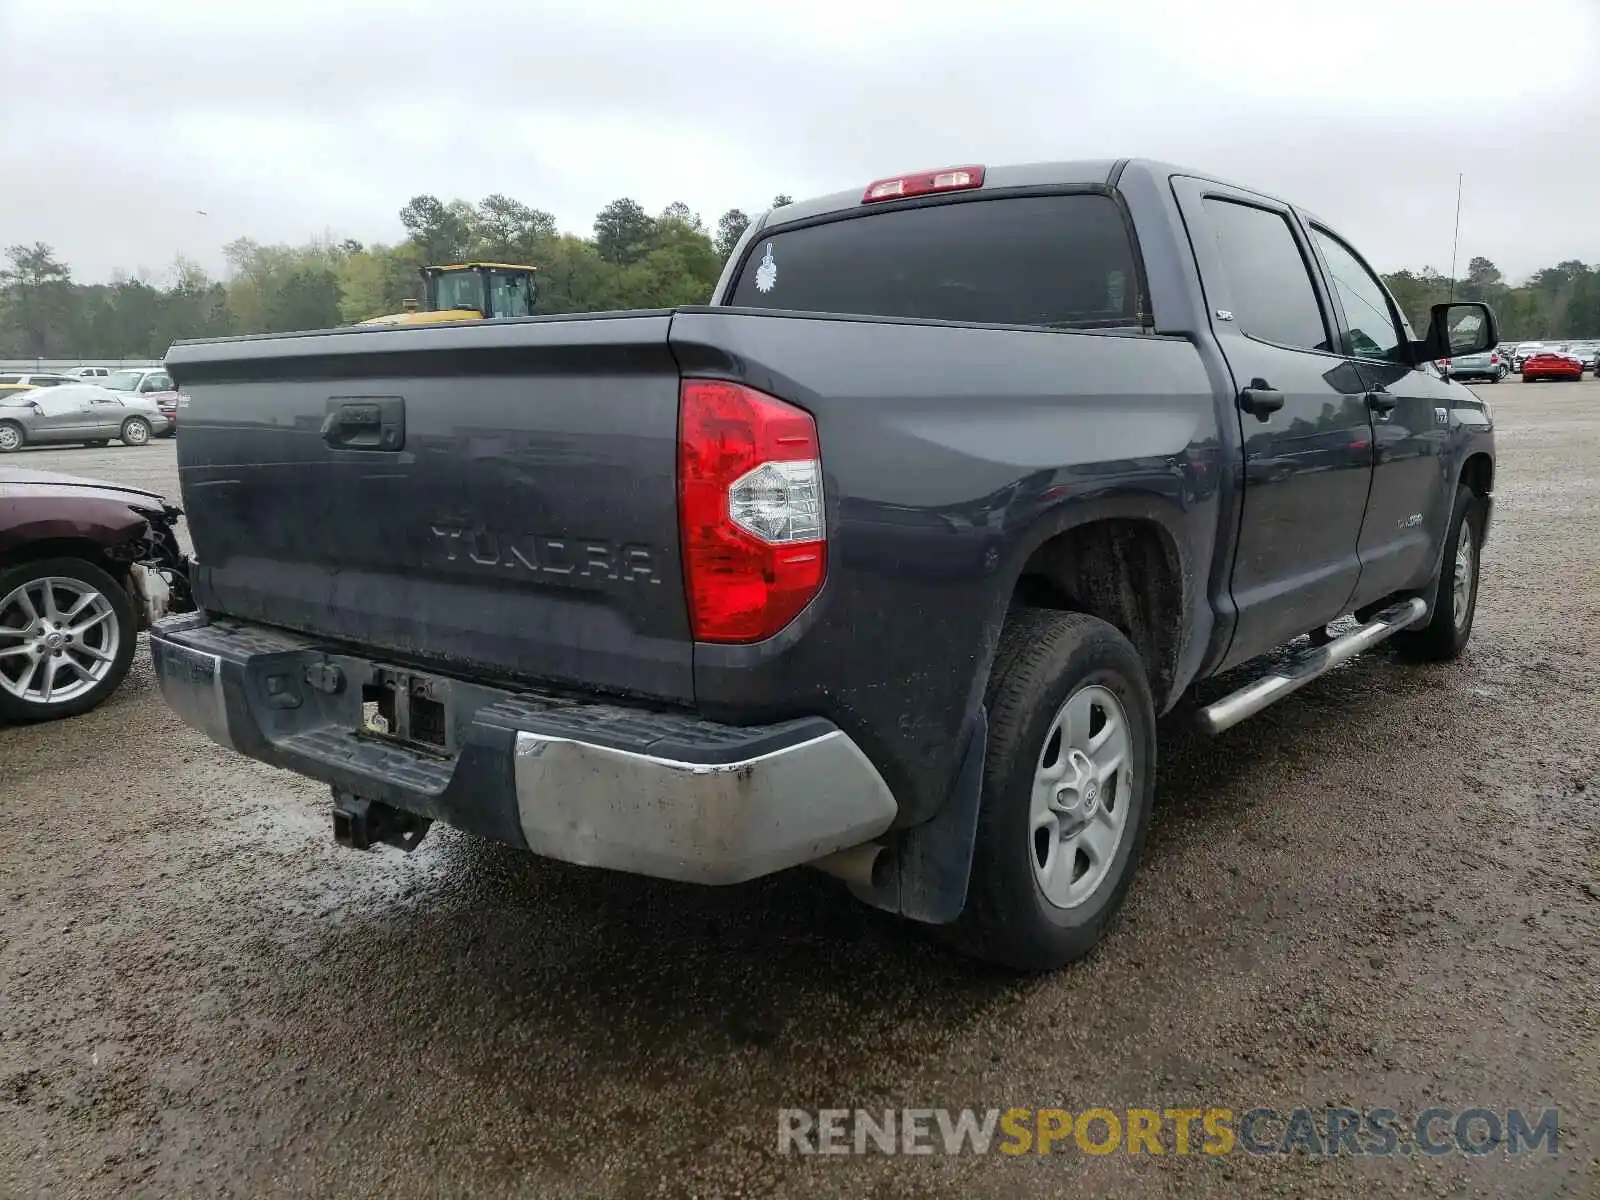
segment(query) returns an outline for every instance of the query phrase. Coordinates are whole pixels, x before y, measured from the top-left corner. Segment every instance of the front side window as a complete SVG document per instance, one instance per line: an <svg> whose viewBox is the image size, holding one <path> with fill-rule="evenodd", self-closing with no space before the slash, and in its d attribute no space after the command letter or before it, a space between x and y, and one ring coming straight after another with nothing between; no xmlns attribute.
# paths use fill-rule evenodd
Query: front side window
<svg viewBox="0 0 1600 1200"><path fill-rule="evenodd" d="M1313 235L1327 265L1331 281L1345 314L1354 353L1357 357L1392 362L1402 361L1401 347L1405 341L1382 285L1347 246L1321 229L1313 228Z"/></svg>
<svg viewBox="0 0 1600 1200"><path fill-rule="evenodd" d="M498 317L519 317L531 315L532 287L528 277L505 272L491 272L491 314Z"/></svg>
<svg viewBox="0 0 1600 1200"><path fill-rule="evenodd" d="M1282 346L1331 352L1332 345L1310 272L1285 214L1217 197L1206 197L1204 205L1228 279L1234 320L1241 331L1251 337Z"/></svg>

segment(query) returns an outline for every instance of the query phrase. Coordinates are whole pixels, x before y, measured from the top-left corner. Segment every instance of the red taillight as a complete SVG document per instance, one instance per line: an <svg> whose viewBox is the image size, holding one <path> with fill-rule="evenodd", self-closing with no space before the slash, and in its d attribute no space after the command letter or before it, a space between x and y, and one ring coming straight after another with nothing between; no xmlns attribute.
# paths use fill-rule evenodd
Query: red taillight
<svg viewBox="0 0 1600 1200"><path fill-rule="evenodd" d="M808 413L758 391L726 381L691 379L682 381L680 393L679 456L679 522L692 633L696 641L741 643L765 640L786 626L817 594L825 578L827 562L819 443L815 422Z"/></svg>
<svg viewBox="0 0 1600 1200"><path fill-rule="evenodd" d="M876 181L869 185L862 197L862 204L900 199L931 193L978 188L983 184L985 168L981 166L967 166L894 177Z"/></svg>

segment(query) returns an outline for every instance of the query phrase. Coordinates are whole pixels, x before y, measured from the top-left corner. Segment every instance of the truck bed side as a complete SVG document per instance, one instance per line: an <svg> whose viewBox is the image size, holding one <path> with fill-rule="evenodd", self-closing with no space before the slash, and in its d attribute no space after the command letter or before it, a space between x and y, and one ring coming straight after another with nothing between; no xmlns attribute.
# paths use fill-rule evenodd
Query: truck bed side
<svg viewBox="0 0 1600 1200"><path fill-rule="evenodd" d="M1092 521L1134 521L1157 533L1171 563L1173 625L1187 631L1163 670L1169 680L1188 679L1206 648L1212 622L1205 592L1219 521L1220 446L1212 378L1195 345L1182 338L863 320L718 308L683 311L674 318L670 344L685 374L732 378L808 409L818 422L831 534L829 580L809 609L777 637L753 646L696 646L695 701L709 716L754 721L817 713L835 721L873 757L902 801L902 824L925 818L943 800L978 706L1006 607L1030 557L1050 538Z"/></svg>

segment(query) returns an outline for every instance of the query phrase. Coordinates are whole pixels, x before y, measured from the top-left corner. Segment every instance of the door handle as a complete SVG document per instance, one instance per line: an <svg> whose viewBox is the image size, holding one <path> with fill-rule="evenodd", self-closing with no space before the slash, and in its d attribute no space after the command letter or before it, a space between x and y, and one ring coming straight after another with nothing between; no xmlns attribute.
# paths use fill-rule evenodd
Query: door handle
<svg viewBox="0 0 1600 1200"><path fill-rule="evenodd" d="M1240 392L1238 400L1240 408L1254 415L1261 421L1266 422L1271 414L1283 408L1285 401L1283 393L1273 389L1262 379L1258 378L1251 381L1251 385Z"/></svg>
<svg viewBox="0 0 1600 1200"><path fill-rule="evenodd" d="M1398 397L1385 391L1380 390L1366 393L1365 398L1366 403L1370 410L1379 414L1387 414L1393 411L1398 403Z"/></svg>

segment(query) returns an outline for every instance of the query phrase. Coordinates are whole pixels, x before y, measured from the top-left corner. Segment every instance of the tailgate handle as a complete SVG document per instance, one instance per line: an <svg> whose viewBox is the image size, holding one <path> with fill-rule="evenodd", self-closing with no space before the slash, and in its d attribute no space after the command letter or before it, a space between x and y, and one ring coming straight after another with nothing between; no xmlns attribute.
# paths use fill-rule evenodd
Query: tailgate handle
<svg viewBox="0 0 1600 1200"><path fill-rule="evenodd" d="M404 402L402 397L330 398L320 432L323 439L331 448L393 452L403 448L405 435Z"/></svg>

